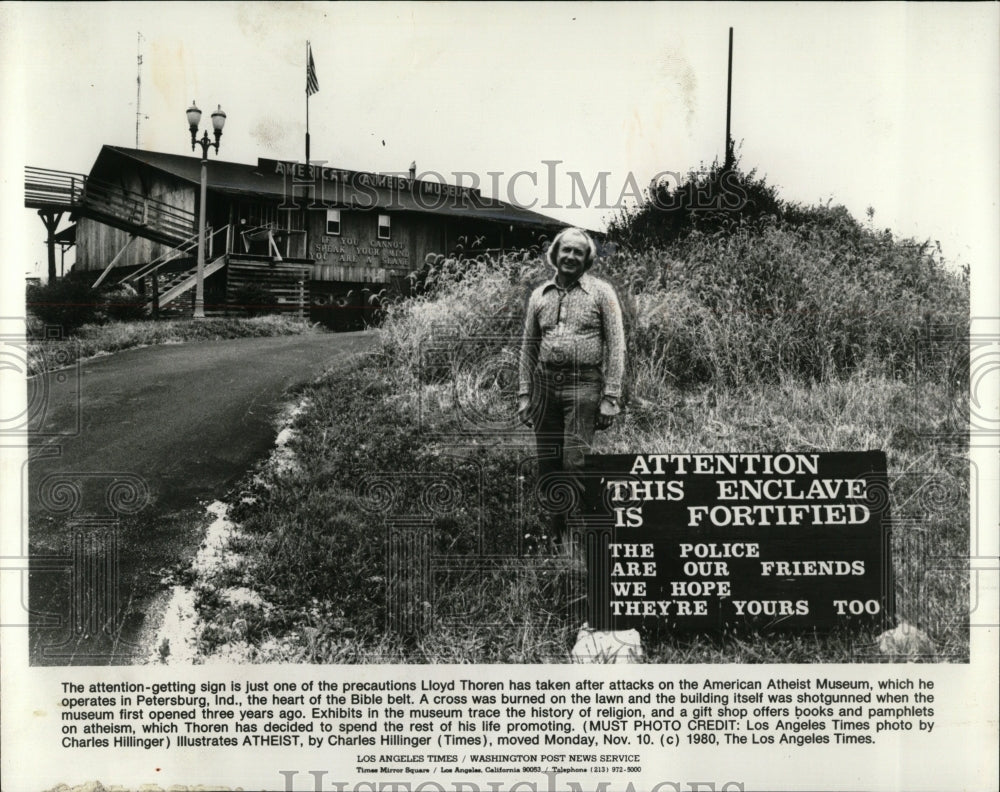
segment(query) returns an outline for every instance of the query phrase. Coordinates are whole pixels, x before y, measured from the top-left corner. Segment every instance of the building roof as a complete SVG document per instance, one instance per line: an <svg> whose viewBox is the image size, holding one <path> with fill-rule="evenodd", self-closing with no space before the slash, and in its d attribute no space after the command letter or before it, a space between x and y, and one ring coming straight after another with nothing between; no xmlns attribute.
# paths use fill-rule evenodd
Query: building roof
<svg viewBox="0 0 1000 792"><path fill-rule="evenodd" d="M519 206L481 195L478 190L463 189L453 186L441 187L439 183L324 167L323 172L331 171L335 177L329 188L324 182L324 198L330 206L350 207L429 214L555 229L566 227L566 223ZM291 174L282 174L277 167L280 161L262 159L255 165L211 159L209 164L208 191L247 197L266 196L271 199L284 200L292 180ZM200 185L200 157L164 153L104 145L91 171L107 180L107 172L115 169L117 160L126 159L194 185ZM303 187L297 184L295 193L301 198Z"/></svg>

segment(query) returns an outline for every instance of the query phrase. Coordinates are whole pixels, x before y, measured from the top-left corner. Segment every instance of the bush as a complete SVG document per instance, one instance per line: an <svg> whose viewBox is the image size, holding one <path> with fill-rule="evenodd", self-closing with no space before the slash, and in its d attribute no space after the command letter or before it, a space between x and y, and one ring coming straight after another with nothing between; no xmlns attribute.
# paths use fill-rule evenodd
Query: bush
<svg viewBox="0 0 1000 792"><path fill-rule="evenodd" d="M274 299L269 290L259 284L253 283L247 283L234 290L232 297L232 305L237 308L241 308L245 311L247 316L252 317L262 316L270 311L274 304Z"/></svg>
<svg viewBox="0 0 1000 792"><path fill-rule="evenodd" d="M128 286L119 286L103 294L102 299L102 309L106 319L114 321L138 321L148 317L145 300L132 288Z"/></svg>
<svg viewBox="0 0 1000 792"><path fill-rule="evenodd" d="M710 167L690 172L684 176L677 174L662 177L647 188L644 201L639 206L623 208L609 223L608 240L633 249L646 249L665 246L693 231L709 234L722 230L731 230L769 218L782 217L785 208L775 189L753 170L748 173L740 172L738 160L731 169L726 169L716 161Z"/></svg>
<svg viewBox="0 0 1000 792"><path fill-rule="evenodd" d="M90 286L92 274L76 273L72 272L66 277L44 285L28 287L26 298L27 310L47 325L61 326L63 335L71 335L83 325L97 321L99 317L99 295Z"/></svg>
<svg viewBox="0 0 1000 792"><path fill-rule="evenodd" d="M74 335L83 325L102 324L108 321L135 321L147 318L146 301L131 287L126 285L106 286L94 290L90 285L95 278L95 272L73 272L63 278L42 286L32 286L27 289L26 304L29 313L44 324L61 327L63 335Z"/></svg>
<svg viewBox="0 0 1000 792"><path fill-rule="evenodd" d="M337 370L308 386L287 447L296 463L267 468L236 492L231 516L242 525L231 548L243 561L230 585L257 590L271 606L246 617L245 639L256 647L276 645L280 662L549 662L566 660L587 590L582 566L545 555L547 521L533 490L531 435L513 417L518 348L526 294L551 271L539 256L515 254L486 261L468 261L463 271L438 275L432 291L390 306L377 349L350 370ZM618 284L627 316L628 353L637 400L596 443L601 454L676 448L698 452L724 447L756 451L797 447L825 450L887 449L890 471L908 473L893 482L894 512L904 516L923 505L909 503L932 480L961 481L962 459L952 448L941 454L928 439L967 424L939 380L931 383L916 421L908 380L885 377L887 369L910 366L912 334L924 332L927 321L962 327L968 304L961 277L926 259L927 252L825 217L796 230L773 222L751 237L693 234L665 249L617 254L600 262L596 273ZM646 636L651 658L663 662L799 662L859 660L857 644L840 636L781 637L751 645L731 636L726 642L651 633ZM959 659L967 654L967 635L949 613L966 598L960 574L939 584L924 624L937 642ZM931 533L944 549L966 541L967 495L939 508ZM232 612L203 593L198 601L209 651L228 638ZM927 613L924 594L902 585L897 595L901 614ZM950 346L925 344L927 363L943 368ZM427 573L429 558L473 559ZM907 571L920 560L902 552L896 567Z"/></svg>

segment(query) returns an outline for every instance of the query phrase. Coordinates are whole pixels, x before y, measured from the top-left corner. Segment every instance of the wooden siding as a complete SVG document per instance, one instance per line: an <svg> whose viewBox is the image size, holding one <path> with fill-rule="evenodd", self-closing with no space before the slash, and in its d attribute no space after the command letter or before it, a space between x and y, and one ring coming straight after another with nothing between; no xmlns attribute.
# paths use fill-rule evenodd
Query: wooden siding
<svg viewBox="0 0 1000 792"><path fill-rule="evenodd" d="M391 240L378 240L378 211L345 210L341 211L341 231L339 235L326 235L326 211L309 211L307 256L314 261L311 274L313 280L358 283L388 283L420 268L426 255L443 251L445 238L442 219L431 216L416 216L391 213Z"/></svg>
<svg viewBox="0 0 1000 792"><path fill-rule="evenodd" d="M130 236L127 232L116 229L89 218L80 218L77 223L77 244L75 270L99 272L104 269L127 242ZM140 238L136 238L122 257L118 261L118 266L129 267L151 260L166 250L165 246Z"/></svg>
<svg viewBox="0 0 1000 792"><path fill-rule="evenodd" d="M268 291L273 298L273 302L269 307L268 313L293 312L302 318L310 301L308 277L310 268L307 262L277 262L233 255L229 257L227 268L225 301L238 313L238 290L247 286L259 286Z"/></svg>
<svg viewBox="0 0 1000 792"><path fill-rule="evenodd" d="M77 244L75 269L86 271L101 271L110 263L129 239L129 233L89 218L80 217L77 227ZM190 211L194 213L197 187L161 174L152 174L148 193L150 197ZM167 246L137 236L115 267L132 267L152 261L171 249ZM121 171L115 181L125 189L139 193L146 193L136 170L132 169L127 171Z"/></svg>

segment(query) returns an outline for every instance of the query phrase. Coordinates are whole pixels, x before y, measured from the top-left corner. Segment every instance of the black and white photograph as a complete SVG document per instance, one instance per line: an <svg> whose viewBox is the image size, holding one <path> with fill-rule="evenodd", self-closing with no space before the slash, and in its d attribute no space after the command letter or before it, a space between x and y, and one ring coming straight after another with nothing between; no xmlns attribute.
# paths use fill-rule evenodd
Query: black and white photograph
<svg viewBox="0 0 1000 792"><path fill-rule="evenodd" d="M2 551L3 789L49 792L206 789L367 790L386 785L443 790L907 790L996 788L998 583L1000 36L995 3L20 3L0 2L4 250Z"/></svg>

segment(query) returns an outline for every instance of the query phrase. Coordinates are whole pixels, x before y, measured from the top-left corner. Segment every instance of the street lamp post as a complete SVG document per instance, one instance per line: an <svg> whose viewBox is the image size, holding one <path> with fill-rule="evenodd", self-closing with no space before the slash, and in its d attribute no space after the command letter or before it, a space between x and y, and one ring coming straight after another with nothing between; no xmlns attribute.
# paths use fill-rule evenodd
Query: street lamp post
<svg viewBox="0 0 1000 792"><path fill-rule="evenodd" d="M192 152L197 144L201 145L203 154L201 164L199 219L194 319L204 319L204 286L206 207L208 149L214 146L217 154L226 117L220 106L211 116L214 132L214 142L210 140L206 129L201 139L197 139L198 128L201 120L202 112L193 101L191 107L186 111L191 137Z"/></svg>

